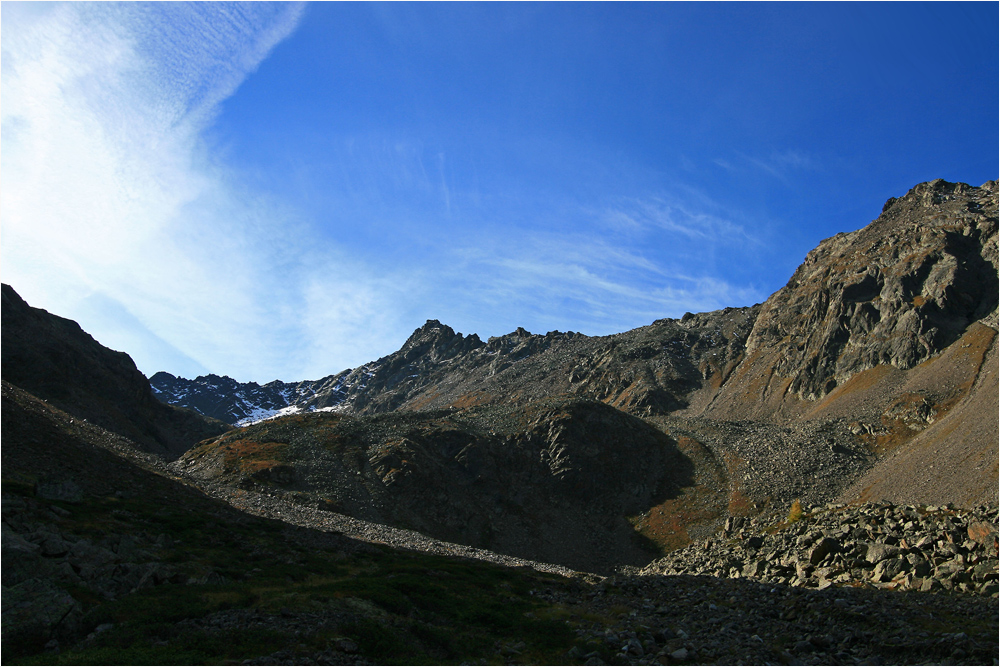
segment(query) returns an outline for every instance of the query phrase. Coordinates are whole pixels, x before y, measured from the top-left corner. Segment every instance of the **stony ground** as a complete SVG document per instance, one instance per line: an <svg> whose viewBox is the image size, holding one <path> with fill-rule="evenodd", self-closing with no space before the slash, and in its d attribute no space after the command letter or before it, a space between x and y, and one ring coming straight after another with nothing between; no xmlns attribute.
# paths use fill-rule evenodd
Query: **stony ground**
<svg viewBox="0 0 1000 667"><path fill-rule="evenodd" d="M897 507L887 503L846 506L807 507L791 522L766 517L730 520L719 538L675 552L643 569L605 578L429 539L420 534L367 523L263 495L217 487L212 492L253 513L329 530L396 547L480 559L509 566L518 565L567 576L563 583L531 590L529 594L563 609L578 640L562 657L570 664L997 664L997 508ZM347 656L282 654L262 657L251 664L316 664ZM498 647L498 654L507 664L521 664L516 643Z"/></svg>
<svg viewBox="0 0 1000 667"><path fill-rule="evenodd" d="M290 500L282 495L243 490L216 484L205 484L202 488L210 495L250 514L275 519L296 525L344 535L366 542L431 554L469 558L511 567L530 567L538 571L570 576L575 570L559 565L533 561L460 544L438 540L417 532L362 520L342 514L322 510Z"/></svg>
<svg viewBox="0 0 1000 667"><path fill-rule="evenodd" d="M889 503L870 503L859 506L833 505L803 509L799 506L781 523L760 519L730 518L719 536L674 552L642 569L642 574L702 574L730 578L748 577L769 583L821 590L835 585L893 590L948 590L985 596L996 596L998 589L997 508L955 509L949 506L895 506Z"/></svg>

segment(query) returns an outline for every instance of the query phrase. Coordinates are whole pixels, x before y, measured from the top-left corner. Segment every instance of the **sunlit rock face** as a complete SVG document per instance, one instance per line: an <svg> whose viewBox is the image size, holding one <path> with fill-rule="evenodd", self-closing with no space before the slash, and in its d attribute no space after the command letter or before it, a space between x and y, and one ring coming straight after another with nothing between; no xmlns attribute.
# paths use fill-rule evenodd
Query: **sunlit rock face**
<svg viewBox="0 0 1000 667"><path fill-rule="evenodd" d="M804 398L819 398L857 373L884 364L903 369L913 368L957 340L971 324L997 309L997 182L991 181L978 188L938 180L916 186L903 197L888 200L879 218L863 229L826 239L806 257L787 285L766 301L747 343L749 352L768 355L776 377L791 379L786 390Z"/></svg>

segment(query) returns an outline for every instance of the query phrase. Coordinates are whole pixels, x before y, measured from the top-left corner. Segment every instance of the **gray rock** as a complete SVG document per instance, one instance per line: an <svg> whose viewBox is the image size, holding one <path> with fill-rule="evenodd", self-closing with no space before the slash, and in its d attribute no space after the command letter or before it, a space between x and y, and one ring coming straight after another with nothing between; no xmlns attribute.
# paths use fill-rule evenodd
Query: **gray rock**
<svg viewBox="0 0 1000 667"><path fill-rule="evenodd" d="M901 573L904 569L905 561L899 558L889 558L891 559L882 560L878 562L871 577L872 581L877 582L882 582L891 580Z"/></svg>
<svg viewBox="0 0 1000 667"><path fill-rule="evenodd" d="M29 579L10 587L4 586L2 597L2 631L3 641L23 645L36 645L40 649L51 639L71 635L75 630L82 613L79 603L64 590L45 579Z"/></svg>
<svg viewBox="0 0 1000 667"><path fill-rule="evenodd" d="M868 545L865 558L869 563L876 564L883 560L897 556L902 551L897 547L881 543L873 543Z"/></svg>
<svg viewBox="0 0 1000 667"><path fill-rule="evenodd" d="M928 577L923 579L919 588L920 592L930 592L936 590L942 589L943 587L941 583L938 579L932 577Z"/></svg>
<svg viewBox="0 0 1000 667"><path fill-rule="evenodd" d="M827 556L840 550L840 543L835 539L829 537L825 537L812 547L809 554L809 560L812 565L817 565Z"/></svg>
<svg viewBox="0 0 1000 667"><path fill-rule="evenodd" d="M35 494L40 498L75 503L79 503L83 501L84 496L82 488L75 482L70 479L43 478L35 484Z"/></svg>
<svg viewBox="0 0 1000 667"><path fill-rule="evenodd" d="M40 543L40 548L39 553L43 556L53 558L64 556L70 552L72 544L64 539L59 534L50 534L43 539Z"/></svg>
<svg viewBox="0 0 1000 667"><path fill-rule="evenodd" d="M355 642L349 639L343 638L337 640L335 644L338 650L342 651L344 653L353 654L358 652L359 647Z"/></svg>
<svg viewBox="0 0 1000 667"><path fill-rule="evenodd" d="M640 657L645 655L644 649L640 642L635 638L630 638L622 648L622 652Z"/></svg>

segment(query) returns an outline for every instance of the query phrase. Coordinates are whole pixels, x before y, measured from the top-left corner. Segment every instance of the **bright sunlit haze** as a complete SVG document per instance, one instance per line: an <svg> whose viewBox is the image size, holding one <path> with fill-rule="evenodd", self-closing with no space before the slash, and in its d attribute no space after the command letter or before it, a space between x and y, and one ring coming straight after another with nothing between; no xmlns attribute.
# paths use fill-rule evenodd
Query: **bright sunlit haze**
<svg viewBox="0 0 1000 667"><path fill-rule="evenodd" d="M994 3L692 3L472 3L235 3L2 3L2 190L0 194L0 272L30 305L76 320L103 345L128 352L147 376L161 370L188 377L211 372L246 381L315 379L392 353L428 318L484 339L523 327L534 333L558 330L603 335L643 326L656 319L761 302L786 282L805 255L823 238L862 227L878 215L886 199L936 177L979 185L998 176L998 5Z"/></svg>

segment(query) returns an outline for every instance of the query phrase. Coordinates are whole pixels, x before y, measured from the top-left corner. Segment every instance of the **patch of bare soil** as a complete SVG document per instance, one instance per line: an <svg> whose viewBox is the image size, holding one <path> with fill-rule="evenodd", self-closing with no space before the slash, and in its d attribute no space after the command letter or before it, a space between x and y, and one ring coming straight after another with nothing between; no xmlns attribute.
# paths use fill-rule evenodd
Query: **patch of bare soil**
<svg viewBox="0 0 1000 667"><path fill-rule="evenodd" d="M932 423L878 463L866 474L844 491L841 497L845 501L883 499L896 502L954 503L963 507L996 502L998 495L998 362L995 335L993 331L990 343L984 354L978 358L977 371L959 400L941 403L941 411ZM970 369L954 354L925 370L934 372L940 386L959 385ZM958 354L973 349L973 342L958 342Z"/></svg>

